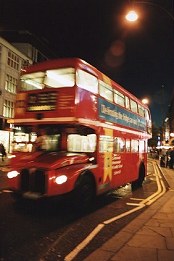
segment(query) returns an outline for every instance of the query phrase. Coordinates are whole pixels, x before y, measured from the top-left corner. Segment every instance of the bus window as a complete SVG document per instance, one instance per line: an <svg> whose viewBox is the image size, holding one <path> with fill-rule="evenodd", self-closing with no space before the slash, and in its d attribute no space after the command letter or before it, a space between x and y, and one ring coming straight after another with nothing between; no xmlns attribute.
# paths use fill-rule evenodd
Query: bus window
<svg viewBox="0 0 174 261"><path fill-rule="evenodd" d="M99 152L103 153L106 152L113 152L113 137L104 135L102 135L100 136L99 145Z"/></svg>
<svg viewBox="0 0 174 261"><path fill-rule="evenodd" d="M125 150L125 140L121 138L117 137L115 138L114 139L114 153L124 152Z"/></svg>
<svg viewBox="0 0 174 261"><path fill-rule="evenodd" d="M73 87L75 84L75 69L73 68L60 68L62 69L47 70L46 73L45 82L44 82L47 87Z"/></svg>
<svg viewBox="0 0 174 261"><path fill-rule="evenodd" d="M73 152L95 152L96 148L96 135L94 134L90 134L85 136L85 135L74 134L70 134L69 136L68 134L67 146L67 150Z"/></svg>
<svg viewBox="0 0 174 261"><path fill-rule="evenodd" d="M125 105L125 98L123 94L118 91L114 91L114 102L124 107Z"/></svg>
<svg viewBox="0 0 174 261"><path fill-rule="evenodd" d="M26 90L43 89L45 86L50 88L65 87L73 87L75 83L75 69L73 68L62 68L60 69L48 70L45 72L39 72L28 74L21 76L21 90Z"/></svg>
<svg viewBox="0 0 174 261"><path fill-rule="evenodd" d="M131 141L127 139L126 140L126 152L130 152L131 148Z"/></svg>
<svg viewBox="0 0 174 261"><path fill-rule="evenodd" d="M130 102L130 105L131 111L137 113L137 103L133 100L131 98Z"/></svg>
<svg viewBox="0 0 174 261"><path fill-rule="evenodd" d="M99 81L99 94L103 97L112 102L113 102L113 91L111 86L107 84L102 81Z"/></svg>
<svg viewBox="0 0 174 261"><path fill-rule="evenodd" d="M145 109L145 117L148 122L150 119L150 118L148 110Z"/></svg>
<svg viewBox="0 0 174 261"><path fill-rule="evenodd" d="M76 79L77 85L82 88L96 94L98 93L98 81L97 77L96 77L93 75L80 69L77 70Z"/></svg>
<svg viewBox="0 0 174 261"><path fill-rule="evenodd" d="M44 87L43 81L44 77L44 72L37 72L29 74L28 74L21 76L21 78L20 85L21 83L20 89L23 90L27 91L32 90L39 89L43 89Z"/></svg>
<svg viewBox="0 0 174 261"><path fill-rule="evenodd" d="M125 107L128 109L130 109L130 101L128 97L126 95L125 98Z"/></svg>
<svg viewBox="0 0 174 261"><path fill-rule="evenodd" d="M145 141L141 140L139 142L139 152L141 153L145 152Z"/></svg>
<svg viewBox="0 0 174 261"><path fill-rule="evenodd" d="M146 109L145 110L145 115L147 126L147 134L148 132L151 136L152 132L152 124L149 111Z"/></svg>
<svg viewBox="0 0 174 261"><path fill-rule="evenodd" d="M15 131L13 137L13 141L12 145L13 147L13 151L18 152L16 151L25 152L33 152L38 150L53 151L57 151L59 150L59 146L60 134L51 133L45 132L45 134L42 133L43 136L44 134L44 140L42 137L40 131L40 136L37 134L39 134L39 130L36 134L36 132L28 131L30 130L25 127L21 130ZM42 143L41 145L42 141L44 141L43 144Z"/></svg>
<svg viewBox="0 0 174 261"><path fill-rule="evenodd" d="M138 152L139 148L139 144L138 140L131 140L131 152Z"/></svg>
<svg viewBox="0 0 174 261"><path fill-rule="evenodd" d="M144 108L140 105L138 103L138 112L140 116L145 117L145 112Z"/></svg>

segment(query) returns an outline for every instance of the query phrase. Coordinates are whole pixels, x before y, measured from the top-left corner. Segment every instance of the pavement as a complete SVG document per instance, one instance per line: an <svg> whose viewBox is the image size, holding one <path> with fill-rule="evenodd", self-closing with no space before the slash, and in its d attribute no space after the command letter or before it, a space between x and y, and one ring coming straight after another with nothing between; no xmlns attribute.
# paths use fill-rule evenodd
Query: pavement
<svg viewBox="0 0 174 261"><path fill-rule="evenodd" d="M119 232L99 248L90 254L84 261L95 261L93 260L106 261L108 260L117 261L174 261L174 169L162 168L161 169L169 186L169 190L161 197L157 201L151 205L142 213L127 225Z"/></svg>

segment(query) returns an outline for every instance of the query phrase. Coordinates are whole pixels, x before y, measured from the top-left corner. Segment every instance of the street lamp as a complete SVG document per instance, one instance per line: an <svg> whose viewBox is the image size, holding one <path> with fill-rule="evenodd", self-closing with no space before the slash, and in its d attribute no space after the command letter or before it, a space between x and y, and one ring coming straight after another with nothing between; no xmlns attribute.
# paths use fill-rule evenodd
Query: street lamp
<svg viewBox="0 0 174 261"><path fill-rule="evenodd" d="M130 10L132 11L129 11L125 17L127 21L131 22L135 22L138 18L139 17L137 13L137 12L134 11L134 10Z"/></svg>
<svg viewBox="0 0 174 261"><path fill-rule="evenodd" d="M136 4L141 4L150 5L156 7L164 12L174 21L174 16L167 10L163 7L158 4L152 2L146 1L134 1L131 3ZM139 17L136 11L131 8L131 10L127 13L125 17L127 21L132 22L133 22L137 21Z"/></svg>
<svg viewBox="0 0 174 261"><path fill-rule="evenodd" d="M149 104L149 99L147 98L143 98L142 101L143 104Z"/></svg>

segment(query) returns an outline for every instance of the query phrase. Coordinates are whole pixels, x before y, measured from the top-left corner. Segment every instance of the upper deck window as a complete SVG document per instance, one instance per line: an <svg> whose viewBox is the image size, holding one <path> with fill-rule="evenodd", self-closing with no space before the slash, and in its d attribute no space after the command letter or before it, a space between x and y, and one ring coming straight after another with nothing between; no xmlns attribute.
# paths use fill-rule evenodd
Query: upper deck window
<svg viewBox="0 0 174 261"><path fill-rule="evenodd" d="M44 72L38 72L34 73L28 74L22 76L21 79L21 90L26 90L43 89L44 87L44 82L43 84L44 76Z"/></svg>
<svg viewBox="0 0 174 261"><path fill-rule="evenodd" d="M145 111L145 117L147 121L150 121L151 120L149 112L146 108Z"/></svg>
<svg viewBox="0 0 174 261"><path fill-rule="evenodd" d="M126 95L125 98L125 107L128 109L130 109L130 101L128 97Z"/></svg>
<svg viewBox="0 0 174 261"><path fill-rule="evenodd" d="M145 117L145 112L144 108L140 105L138 103L138 111L140 116Z"/></svg>
<svg viewBox="0 0 174 261"><path fill-rule="evenodd" d="M125 98L123 94L118 91L114 91L114 99L115 103L116 103L124 107L125 105Z"/></svg>
<svg viewBox="0 0 174 261"><path fill-rule="evenodd" d="M99 94L103 97L112 102L113 102L113 91L111 86L102 81L99 81Z"/></svg>
<svg viewBox="0 0 174 261"><path fill-rule="evenodd" d="M98 92L98 81L97 77L96 77L93 75L83 70L79 69L77 71L76 78L77 86L78 86L93 93L97 94Z"/></svg>
<svg viewBox="0 0 174 261"><path fill-rule="evenodd" d="M75 69L73 68L61 68L63 69L47 70L46 73L45 82L44 82L46 86L51 87L73 87L75 83Z"/></svg>
<svg viewBox="0 0 174 261"><path fill-rule="evenodd" d="M130 103L131 111L137 113L137 104L134 100L130 100Z"/></svg>
<svg viewBox="0 0 174 261"><path fill-rule="evenodd" d="M39 72L23 75L21 78L21 89L23 90L27 90L42 89L45 87L52 88L69 87L73 87L75 83L75 68L59 68L61 69L48 70L45 72Z"/></svg>

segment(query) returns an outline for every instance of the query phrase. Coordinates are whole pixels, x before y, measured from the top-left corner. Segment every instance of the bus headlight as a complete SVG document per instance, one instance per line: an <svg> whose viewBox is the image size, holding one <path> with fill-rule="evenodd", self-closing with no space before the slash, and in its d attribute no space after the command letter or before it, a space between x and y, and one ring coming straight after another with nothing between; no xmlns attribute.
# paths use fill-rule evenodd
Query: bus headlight
<svg viewBox="0 0 174 261"><path fill-rule="evenodd" d="M20 173L18 171L14 170L9 172L8 171L7 176L9 179L17 177Z"/></svg>
<svg viewBox="0 0 174 261"><path fill-rule="evenodd" d="M55 179L55 182L60 185L61 184L65 183L67 180L68 179L66 175L62 175L58 177Z"/></svg>

